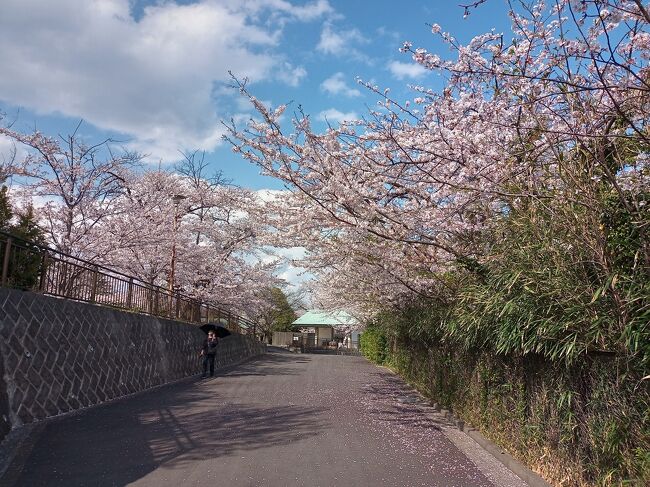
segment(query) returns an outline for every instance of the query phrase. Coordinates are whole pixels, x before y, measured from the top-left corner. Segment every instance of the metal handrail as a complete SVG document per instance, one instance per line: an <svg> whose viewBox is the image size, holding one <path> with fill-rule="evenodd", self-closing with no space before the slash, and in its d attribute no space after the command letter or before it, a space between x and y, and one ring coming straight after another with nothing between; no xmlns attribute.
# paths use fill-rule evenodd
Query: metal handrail
<svg viewBox="0 0 650 487"><path fill-rule="evenodd" d="M0 230L0 286L20 288L55 296L103 305L198 324L215 321L220 322L225 319L227 326L232 332L255 331L256 324L247 318L236 315L216 305L200 301L180 292L173 292L169 290L107 267L16 236Z"/></svg>

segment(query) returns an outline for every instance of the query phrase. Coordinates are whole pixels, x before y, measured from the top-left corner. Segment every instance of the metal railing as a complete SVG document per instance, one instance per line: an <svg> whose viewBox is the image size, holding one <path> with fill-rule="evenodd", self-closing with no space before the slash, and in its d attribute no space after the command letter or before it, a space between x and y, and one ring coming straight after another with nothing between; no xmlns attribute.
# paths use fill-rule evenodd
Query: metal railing
<svg viewBox="0 0 650 487"><path fill-rule="evenodd" d="M211 322L221 323L232 331L241 333L254 332L256 327L254 322L215 305L202 302L178 292L172 292L166 288L148 283L142 280L111 269L17 237L0 230L0 285L86 302L182 321L199 324Z"/></svg>

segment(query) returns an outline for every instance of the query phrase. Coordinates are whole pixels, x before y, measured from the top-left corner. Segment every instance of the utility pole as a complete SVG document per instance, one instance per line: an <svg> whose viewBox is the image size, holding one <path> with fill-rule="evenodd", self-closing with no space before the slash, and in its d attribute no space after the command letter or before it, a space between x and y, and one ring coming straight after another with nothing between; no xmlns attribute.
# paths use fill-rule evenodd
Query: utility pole
<svg viewBox="0 0 650 487"><path fill-rule="evenodd" d="M175 278L176 252L176 244L178 225L180 219L179 206L182 201L188 197L177 193L171 197L174 204L174 210L172 234L172 244L171 255L170 270L168 282L170 296L169 301L170 313L172 312L173 298L174 294Z"/></svg>

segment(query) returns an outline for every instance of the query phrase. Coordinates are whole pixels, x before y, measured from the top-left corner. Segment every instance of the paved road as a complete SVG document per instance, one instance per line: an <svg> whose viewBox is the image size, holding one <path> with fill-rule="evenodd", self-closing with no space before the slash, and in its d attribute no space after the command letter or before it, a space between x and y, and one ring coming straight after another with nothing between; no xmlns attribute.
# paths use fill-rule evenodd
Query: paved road
<svg viewBox="0 0 650 487"><path fill-rule="evenodd" d="M358 357L325 355L300 355L275 351L205 380L191 379L40 425L23 444L2 483L19 486L235 486L356 486L504 486L521 487L525 484L461 433L449 434L450 428L426 415L418 405L411 403L412 393L395 375Z"/></svg>

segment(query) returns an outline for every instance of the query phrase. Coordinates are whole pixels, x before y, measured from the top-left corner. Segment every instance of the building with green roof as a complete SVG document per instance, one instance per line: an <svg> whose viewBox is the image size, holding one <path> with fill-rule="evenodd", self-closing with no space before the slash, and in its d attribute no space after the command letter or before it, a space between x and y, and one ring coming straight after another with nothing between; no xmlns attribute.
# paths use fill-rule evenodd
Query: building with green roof
<svg viewBox="0 0 650 487"><path fill-rule="evenodd" d="M314 329L313 333L308 331L308 346L323 346L334 340L334 327L354 326L358 324L357 320L344 311L336 311L330 312L313 310L307 312L293 322L291 326L295 329Z"/></svg>
<svg viewBox="0 0 650 487"><path fill-rule="evenodd" d="M306 327L347 326L352 326L358 324L357 320L344 311L339 311L329 312L312 310L307 312L293 322L291 327Z"/></svg>

